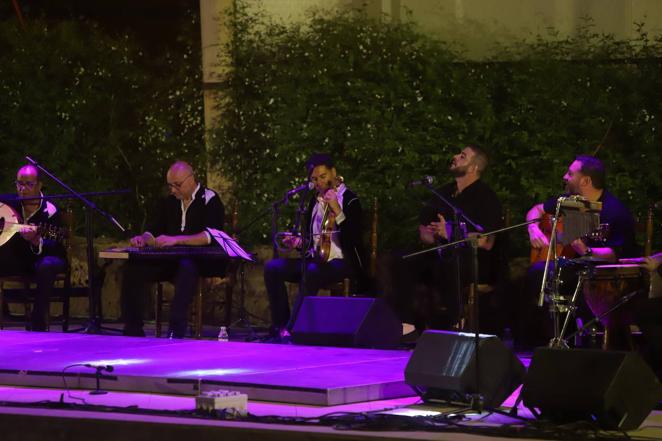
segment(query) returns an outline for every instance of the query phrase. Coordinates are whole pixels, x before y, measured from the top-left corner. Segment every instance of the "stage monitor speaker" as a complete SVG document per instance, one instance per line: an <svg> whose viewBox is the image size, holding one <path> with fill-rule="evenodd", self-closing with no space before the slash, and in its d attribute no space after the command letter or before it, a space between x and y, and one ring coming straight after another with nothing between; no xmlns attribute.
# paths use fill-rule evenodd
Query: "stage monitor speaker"
<svg viewBox="0 0 662 441"><path fill-rule="evenodd" d="M637 428L662 398L662 388L658 380L648 365L636 353L582 349L561 349L539 348L535 351L521 393L524 404L541 418L561 422L579 421L583 420L596 421L602 428L610 430L632 430Z"/></svg>
<svg viewBox="0 0 662 441"><path fill-rule="evenodd" d="M471 401L471 395L477 392L483 396L484 404L489 407L497 407L521 384L526 370L521 361L496 336L480 334L477 355L475 348L474 334L440 331L425 331L418 340L416 347L405 369L405 382L415 388L425 401L447 401L467 403ZM480 388L476 388L476 361L478 355Z"/></svg>
<svg viewBox="0 0 662 441"><path fill-rule="evenodd" d="M402 324L388 305L382 299L349 297L321 297L309 296L305 297L292 330L292 338L294 343L307 345L349 347L362 347L385 348L398 346L402 333Z"/></svg>

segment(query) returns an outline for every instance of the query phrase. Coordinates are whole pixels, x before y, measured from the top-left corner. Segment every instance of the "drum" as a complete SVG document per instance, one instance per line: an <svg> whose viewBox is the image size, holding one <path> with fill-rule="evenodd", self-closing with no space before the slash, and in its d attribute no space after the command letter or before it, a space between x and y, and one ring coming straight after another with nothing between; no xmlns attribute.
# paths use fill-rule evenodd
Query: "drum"
<svg viewBox="0 0 662 441"><path fill-rule="evenodd" d="M624 296L634 292L641 292L623 305L601 318L601 322L605 325L605 336L604 345L605 349L630 349L629 338L629 327L633 322L634 309L637 301L646 297L645 292L647 288L646 271L638 265L632 264L598 265L589 270L588 278L584 284L584 292L585 300L593 314L597 317L605 313L619 302Z"/></svg>

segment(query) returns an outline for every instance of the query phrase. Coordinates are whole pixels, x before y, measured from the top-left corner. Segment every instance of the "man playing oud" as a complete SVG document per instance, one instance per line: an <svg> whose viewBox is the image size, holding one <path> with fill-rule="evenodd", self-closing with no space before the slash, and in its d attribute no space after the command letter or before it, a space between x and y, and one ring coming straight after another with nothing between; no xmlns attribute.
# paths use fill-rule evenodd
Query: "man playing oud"
<svg viewBox="0 0 662 441"><path fill-rule="evenodd" d="M7 242L0 246L0 276L9 276L22 275L32 277L37 285L31 319L31 331L47 331L46 322L50 297L57 274L65 271L67 267L65 247L59 242L48 238L37 229L25 226L19 228L19 233L7 238ZM25 165L18 170L15 183L18 197L7 198L6 205L0 203L0 207L3 211L0 217L4 218L3 236L8 235L13 228L8 224L15 214L17 223L61 228L61 217L58 208L50 202L40 198L42 194L42 185L38 169L32 165Z"/></svg>

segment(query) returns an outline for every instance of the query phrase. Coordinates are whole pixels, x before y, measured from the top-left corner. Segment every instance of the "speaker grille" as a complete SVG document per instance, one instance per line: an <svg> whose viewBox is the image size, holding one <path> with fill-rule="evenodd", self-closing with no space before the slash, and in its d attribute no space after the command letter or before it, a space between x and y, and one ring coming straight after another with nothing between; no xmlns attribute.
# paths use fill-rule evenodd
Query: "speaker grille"
<svg viewBox="0 0 662 441"><path fill-rule="evenodd" d="M651 411L657 402L662 399L662 387L653 372L637 354L626 352L579 349L561 349L539 348L535 352L522 391L522 396L524 404L545 419L564 422L582 420L597 421L600 426L606 429L629 430L636 429Z"/></svg>
<svg viewBox="0 0 662 441"><path fill-rule="evenodd" d="M468 395L478 392L482 395L487 406L494 407L499 405L521 384L525 369L520 360L495 336L480 334L479 342L480 387L476 388L476 356L474 334L439 331L426 331L420 338L405 370L405 381L420 391L425 400L435 400L468 401Z"/></svg>

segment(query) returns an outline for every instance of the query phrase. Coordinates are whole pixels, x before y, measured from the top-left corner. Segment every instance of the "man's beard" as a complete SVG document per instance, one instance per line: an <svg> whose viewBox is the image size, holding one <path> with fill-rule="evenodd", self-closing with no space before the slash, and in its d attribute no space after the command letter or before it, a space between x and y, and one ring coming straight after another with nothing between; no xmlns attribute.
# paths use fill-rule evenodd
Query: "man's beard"
<svg viewBox="0 0 662 441"><path fill-rule="evenodd" d="M451 167L450 170L451 175L456 178L465 176L468 170L468 166L462 166L458 167L454 167L456 168Z"/></svg>
<svg viewBox="0 0 662 441"><path fill-rule="evenodd" d="M576 189L572 187L574 186L569 182L565 182L567 183L564 183L564 187L565 193L567 193L569 195L578 195L579 193L580 192Z"/></svg>

